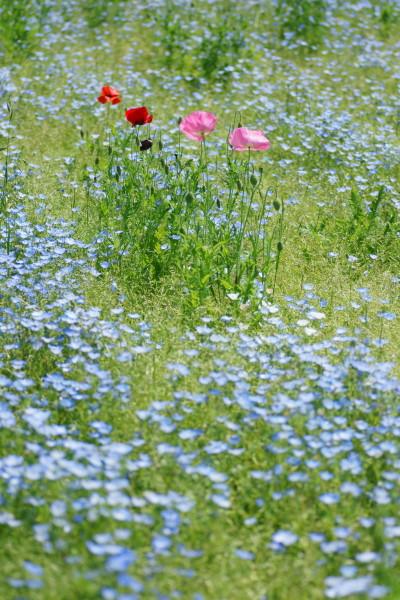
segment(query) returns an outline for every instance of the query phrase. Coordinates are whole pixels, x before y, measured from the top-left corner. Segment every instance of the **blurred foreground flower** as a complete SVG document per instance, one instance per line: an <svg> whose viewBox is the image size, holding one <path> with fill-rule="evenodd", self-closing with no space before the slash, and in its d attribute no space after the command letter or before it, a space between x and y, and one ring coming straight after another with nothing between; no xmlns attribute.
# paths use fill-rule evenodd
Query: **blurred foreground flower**
<svg viewBox="0 0 400 600"><path fill-rule="evenodd" d="M127 120L132 126L132 127L151 123L153 119L153 115L150 114L145 106L141 106L143 107L130 108L125 111L125 115Z"/></svg>
<svg viewBox="0 0 400 600"><path fill-rule="evenodd" d="M256 130L251 130L244 127L238 127L229 135L229 143L235 151L239 151L254 150L259 151L268 150L270 147L270 141L265 136L262 131Z"/></svg>
<svg viewBox="0 0 400 600"><path fill-rule="evenodd" d="M110 86L103 86L101 90L101 95L96 99L103 104L110 103L113 105L117 104L121 102L121 96L119 91L114 88Z"/></svg>
<svg viewBox="0 0 400 600"><path fill-rule="evenodd" d="M205 137L215 129L217 121L216 115L210 112L202 111L195 111L184 117L180 124L180 130L190 139L198 141L204 141Z"/></svg>

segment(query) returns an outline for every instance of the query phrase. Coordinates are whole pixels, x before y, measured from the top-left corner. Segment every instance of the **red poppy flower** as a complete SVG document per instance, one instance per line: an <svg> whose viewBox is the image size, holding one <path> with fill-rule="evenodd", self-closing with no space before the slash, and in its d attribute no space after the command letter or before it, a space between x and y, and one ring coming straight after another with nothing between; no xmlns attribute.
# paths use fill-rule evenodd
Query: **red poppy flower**
<svg viewBox="0 0 400 600"><path fill-rule="evenodd" d="M142 125L146 124L151 123L153 119L153 115L149 113L147 108L143 106L144 107L130 108L125 111L125 115L128 122L133 126Z"/></svg>
<svg viewBox="0 0 400 600"><path fill-rule="evenodd" d="M103 104L110 103L114 105L121 102L121 96L119 91L114 88L110 86L103 86L101 90L101 95L96 99Z"/></svg>

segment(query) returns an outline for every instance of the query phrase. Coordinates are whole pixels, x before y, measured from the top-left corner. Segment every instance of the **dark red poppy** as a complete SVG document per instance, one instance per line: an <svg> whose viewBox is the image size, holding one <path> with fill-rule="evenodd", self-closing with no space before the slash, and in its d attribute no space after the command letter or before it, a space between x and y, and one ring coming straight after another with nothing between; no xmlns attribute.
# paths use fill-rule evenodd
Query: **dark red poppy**
<svg viewBox="0 0 400 600"><path fill-rule="evenodd" d="M151 139L145 139L140 141L140 151L144 151L148 150L152 147L153 143Z"/></svg>
<svg viewBox="0 0 400 600"><path fill-rule="evenodd" d="M130 108L125 111L125 115L128 122L133 126L142 125L146 124L151 123L153 119L153 115L149 113L147 108L143 106L144 107Z"/></svg>
<svg viewBox="0 0 400 600"><path fill-rule="evenodd" d="M114 88L110 86L103 86L101 90L101 95L96 99L103 104L110 103L114 105L121 102L121 96L119 91Z"/></svg>

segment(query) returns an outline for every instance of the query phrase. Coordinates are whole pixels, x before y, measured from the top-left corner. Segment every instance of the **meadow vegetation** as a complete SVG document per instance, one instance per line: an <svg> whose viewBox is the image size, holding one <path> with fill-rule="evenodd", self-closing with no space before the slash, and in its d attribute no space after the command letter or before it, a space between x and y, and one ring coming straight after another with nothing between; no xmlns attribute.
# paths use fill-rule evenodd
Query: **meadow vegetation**
<svg viewBox="0 0 400 600"><path fill-rule="evenodd" d="M2 540L0 598L17 600L134 600L138 599L245 600L317 600L321 598L400 598L399 436L400 144L400 6L396 0L147 0L15 0L0 5L0 525ZM180 129L182 118L199 109L217 115L217 125L202 142L188 139ZM261 130L272 144L268 150L237 152L229 142L234 129ZM124 115L126 108L146 106L154 119L133 128ZM96 101L104 85L118 89L122 101L113 105Z"/></svg>

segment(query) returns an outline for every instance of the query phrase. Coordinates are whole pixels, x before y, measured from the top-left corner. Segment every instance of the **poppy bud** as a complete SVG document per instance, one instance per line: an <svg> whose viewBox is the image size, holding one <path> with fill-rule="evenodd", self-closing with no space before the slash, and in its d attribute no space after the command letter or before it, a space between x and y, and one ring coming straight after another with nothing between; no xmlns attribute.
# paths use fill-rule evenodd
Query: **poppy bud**
<svg viewBox="0 0 400 600"><path fill-rule="evenodd" d="M283 245L281 241L280 240L277 244L277 251L280 253L283 249Z"/></svg>
<svg viewBox="0 0 400 600"><path fill-rule="evenodd" d="M140 151L144 151L148 150L152 147L153 143L152 140L148 139L145 139L140 141Z"/></svg>
<svg viewBox="0 0 400 600"><path fill-rule="evenodd" d="M167 164L164 159L161 158L160 161L163 167L166 174L170 173L169 172L169 168Z"/></svg>
<svg viewBox="0 0 400 600"><path fill-rule="evenodd" d="M255 187L257 185L257 181L258 181L256 176L255 176L253 172L250 177L250 182L253 187Z"/></svg>
<svg viewBox="0 0 400 600"><path fill-rule="evenodd" d="M279 211L280 209L280 205L279 201L275 200L273 202L273 206L275 210Z"/></svg>

